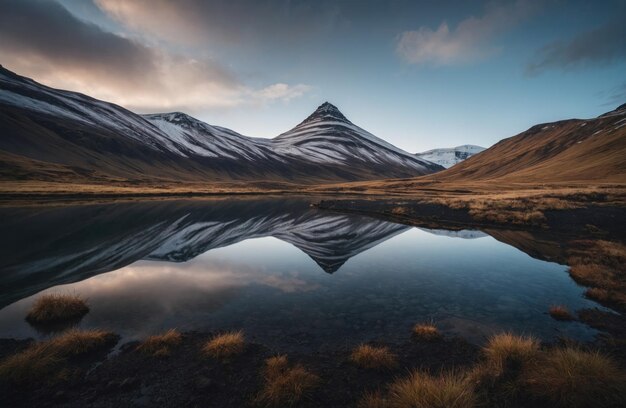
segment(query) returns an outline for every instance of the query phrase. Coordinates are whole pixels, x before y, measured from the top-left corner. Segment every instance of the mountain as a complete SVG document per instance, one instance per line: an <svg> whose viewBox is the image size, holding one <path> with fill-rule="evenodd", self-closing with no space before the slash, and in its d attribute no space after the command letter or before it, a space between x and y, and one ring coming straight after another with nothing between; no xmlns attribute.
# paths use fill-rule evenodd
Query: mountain
<svg viewBox="0 0 626 408"><path fill-rule="evenodd" d="M446 168L450 168L460 162L467 159L472 156L485 150L484 147L473 145L464 145L451 148L441 148L425 151L420 153L416 153L416 156L428 161L438 164Z"/></svg>
<svg viewBox="0 0 626 408"><path fill-rule="evenodd" d="M204 183L212 181L289 181L303 183L378 179L388 177L410 177L442 170L440 166L416 157L395 147L359 128L346 119L336 107L326 102L296 128L274 139L252 138L222 127L213 126L180 112L145 115L138 115L121 107L77 93L50 88L0 67L0 180L33 180L79 182L191 182Z"/></svg>
<svg viewBox="0 0 626 408"><path fill-rule="evenodd" d="M212 249L229 246L248 239L264 237L274 237L291 244L306 254L326 272L333 273L351 258L412 227L362 216L321 212L310 208L308 201L276 199L252 200L239 200L185 201L163 200L39 208L33 207L0 207L0 216L3 221L3 233L0 237L0 285L0 307L51 286L83 280L95 275L118 269L142 259L175 262L185 262ZM31 245L35 236L39 245Z"/></svg>
<svg viewBox="0 0 626 408"><path fill-rule="evenodd" d="M385 172L385 168L396 168L411 169L416 172L426 174L441 170L440 166L414 156L390 144L353 124L333 105L327 102L318 107L316 111L293 129L280 135L272 140L276 151L283 155L305 159L320 163L352 163L352 166L373 166L377 173Z"/></svg>
<svg viewBox="0 0 626 408"><path fill-rule="evenodd" d="M476 155L433 177L440 181L478 181L483 180L522 183L572 182L579 181L626 182L626 103L612 111L591 119L571 119L537 125L515 136L502 140L480 154Z"/></svg>
<svg viewBox="0 0 626 408"><path fill-rule="evenodd" d="M212 126L181 112L141 115L166 135L168 139L184 146L189 155L196 155L204 157L236 159L241 160L261 160L278 157L271 150L271 141L267 139L256 139L244 136L227 128Z"/></svg>

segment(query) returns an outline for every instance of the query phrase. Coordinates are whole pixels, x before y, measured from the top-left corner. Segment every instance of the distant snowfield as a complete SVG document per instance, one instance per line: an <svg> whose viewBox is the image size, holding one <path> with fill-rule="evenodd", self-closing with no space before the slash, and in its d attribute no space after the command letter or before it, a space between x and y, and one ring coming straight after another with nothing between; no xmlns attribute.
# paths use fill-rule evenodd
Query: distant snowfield
<svg viewBox="0 0 626 408"><path fill-rule="evenodd" d="M421 153L417 153L416 156L428 161L438 164L446 168L449 168L460 162L465 160L470 157L487 149L483 147L469 144L450 148L442 148L429 150Z"/></svg>

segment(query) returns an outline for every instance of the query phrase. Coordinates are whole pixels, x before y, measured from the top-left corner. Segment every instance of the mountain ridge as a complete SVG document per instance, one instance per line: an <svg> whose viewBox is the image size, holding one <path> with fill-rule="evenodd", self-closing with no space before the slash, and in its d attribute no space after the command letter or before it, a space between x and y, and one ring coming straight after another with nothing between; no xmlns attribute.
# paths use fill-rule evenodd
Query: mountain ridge
<svg viewBox="0 0 626 408"><path fill-rule="evenodd" d="M509 183L534 183L587 181L626 182L626 103L614 110L590 119L569 119L534 125L527 130L516 135L501 140L486 150L440 173L423 177L423 179L434 179L445 182L474 181L483 181Z"/></svg>
<svg viewBox="0 0 626 408"><path fill-rule="evenodd" d="M122 107L73 92L54 89L0 67L0 125L4 130L0 142L0 178L7 180L24 179L52 180L64 177L70 181L85 180L146 182L151 181L284 181L304 183L369 180L391 177L409 177L440 171L442 167L418 158L374 136L350 122L335 106L328 103L323 104L295 128L272 139L253 138L222 127L208 124L181 112L138 115Z"/></svg>

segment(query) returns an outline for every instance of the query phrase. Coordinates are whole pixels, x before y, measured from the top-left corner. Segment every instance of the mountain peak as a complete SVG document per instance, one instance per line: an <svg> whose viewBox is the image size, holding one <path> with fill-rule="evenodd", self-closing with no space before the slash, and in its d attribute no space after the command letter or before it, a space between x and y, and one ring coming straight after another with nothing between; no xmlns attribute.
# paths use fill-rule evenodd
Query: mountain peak
<svg viewBox="0 0 626 408"><path fill-rule="evenodd" d="M310 116L305 119L302 123L306 123L314 121L327 120L333 120L338 121L349 122L348 120L340 111L336 106L328 102L325 102L319 106Z"/></svg>
<svg viewBox="0 0 626 408"><path fill-rule="evenodd" d="M325 111L331 110L338 111L338 108L334 105L327 101L326 101L317 108L318 112L320 110L327 110Z"/></svg>

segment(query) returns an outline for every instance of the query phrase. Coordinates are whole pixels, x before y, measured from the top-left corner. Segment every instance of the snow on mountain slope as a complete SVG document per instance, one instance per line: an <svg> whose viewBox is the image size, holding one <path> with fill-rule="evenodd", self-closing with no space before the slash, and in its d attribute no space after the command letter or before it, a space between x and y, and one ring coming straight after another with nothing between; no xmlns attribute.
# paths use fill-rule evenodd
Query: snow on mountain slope
<svg viewBox="0 0 626 408"><path fill-rule="evenodd" d="M436 163L446 168L449 168L462 161L487 149L474 145L463 145L452 148L442 148L429 150L421 153L417 153L416 156L434 163Z"/></svg>
<svg viewBox="0 0 626 408"><path fill-rule="evenodd" d="M0 155L22 156L25 160L12 160L16 169L5 174L25 174L32 179L45 180L61 168L68 179L74 178L83 182L91 177L100 180L141 180L196 181L265 180L307 183L323 181L348 181L417 176L443 170L441 166L428 162L398 148L354 125L331 104L325 103L297 127L273 139L253 138L219 126L213 126L180 112L138 115L119 106L91 98L82 94L50 88L0 67L0 125L4 131L0 141ZM27 164L36 159L39 167Z"/></svg>
<svg viewBox="0 0 626 408"><path fill-rule="evenodd" d="M0 104L10 105L32 111L45 116L68 119L88 125L95 126L116 132L123 132L125 136L136 140L149 147L159 150L164 148L168 150L180 152L179 148L168 136L139 116L119 106L94 99L83 94L49 88L30 79L18 76L0 66Z"/></svg>
<svg viewBox="0 0 626 408"><path fill-rule="evenodd" d="M293 245L314 260L325 271L332 274L351 258L412 227L357 215L334 214L310 209L308 201L274 200L238 200L218 201L208 204L198 201L178 202L168 201L130 202L122 204L96 204L89 206L72 207L70 217L68 207L55 207L46 211L18 208L4 208L0 213L3 218L9 220L8 228L17 232L1 242L0 251L4 255L11 253L12 257L0 257L0 286L8 289L0 294L0 307L11 301L40 291L48 287L79 280L120 268L142 259L175 262L186 262L212 249L229 246L248 239L264 237L273 237ZM39 248L27 244L35 234L45 245ZM84 219L89 219L90 223L85 226Z"/></svg>
<svg viewBox="0 0 626 408"><path fill-rule="evenodd" d="M439 166L410 154L398 148L362 129L351 122L332 104L325 102L311 115L296 127L272 140L276 152L289 156L320 162L346 163L351 161L370 162L381 165L388 164L404 166L423 173L428 173L440 170Z"/></svg>
<svg viewBox="0 0 626 408"><path fill-rule="evenodd" d="M335 272L350 258L388 239L409 229L407 226L369 218L344 215L326 214L310 210L300 214L284 214L262 215L219 222L197 222L183 225L173 234L164 239L159 247L144 259L178 262L185 262L211 249L229 246L248 239L271 236L293 245L308 255L323 269L329 273Z"/></svg>
<svg viewBox="0 0 626 408"><path fill-rule="evenodd" d="M245 159L249 160L266 159L275 156L271 150L270 142L266 139L246 137L226 128L210 125L183 113L175 112L174 113L141 115L163 132L171 140L182 146L193 154L209 157L227 157L233 159Z"/></svg>
<svg viewBox="0 0 626 408"><path fill-rule="evenodd" d="M333 170L342 172L344 178L359 179L358 174L372 174L362 177L371 178L376 174L381 178L426 174L444 169L437 165L421 159L390 144L351 123L336 107L326 102L304 121L289 132L284 133L273 139L253 138L241 135L229 129L213 126L182 113L171 113L142 115L178 145L182 145L188 151L201 156L219 158L242 159L258 163L262 160L273 160L281 165L294 166L304 165L308 163L314 166L333 166Z"/></svg>

